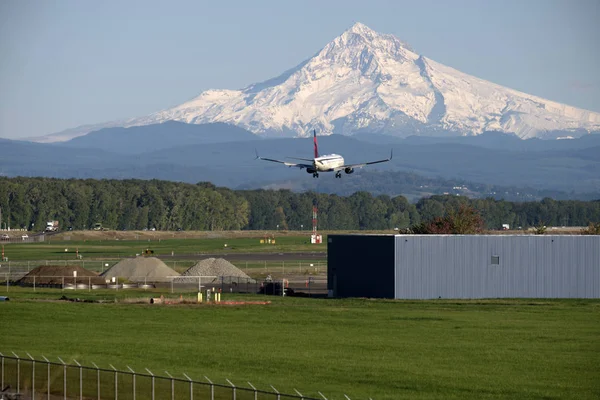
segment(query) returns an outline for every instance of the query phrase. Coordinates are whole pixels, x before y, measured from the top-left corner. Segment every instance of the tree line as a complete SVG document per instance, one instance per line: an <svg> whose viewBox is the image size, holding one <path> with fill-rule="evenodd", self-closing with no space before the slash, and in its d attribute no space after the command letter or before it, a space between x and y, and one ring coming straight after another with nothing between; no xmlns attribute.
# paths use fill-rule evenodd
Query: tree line
<svg viewBox="0 0 600 400"><path fill-rule="evenodd" d="M155 180L117 180L34 178L19 177L13 178L0 177L1 228L24 228L35 231L43 230L47 221L58 220L61 228L89 229L97 222L110 229L125 230L157 229L162 230L311 230L313 205L318 208L318 228L325 230L370 230L403 229L452 215L467 207L474 209L481 218L485 229L500 229L503 224L509 224L511 228L525 228L539 226L587 226L591 223L600 221L600 201L555 200L546 198L538 202L512 202L490 198L478 199L448 195L423 198L413 205L403 196L373 195L363 190L348 196L310 192L297 193L287 190L233 190L216 186L207 182L193 184Z"/></svg>

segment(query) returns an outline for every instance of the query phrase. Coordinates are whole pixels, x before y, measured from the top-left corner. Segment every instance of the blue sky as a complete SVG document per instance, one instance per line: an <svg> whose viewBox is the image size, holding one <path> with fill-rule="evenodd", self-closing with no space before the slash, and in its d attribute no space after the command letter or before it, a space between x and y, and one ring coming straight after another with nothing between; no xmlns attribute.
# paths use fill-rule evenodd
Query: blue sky
<svg viewBox="0 0 600 400"><path fill-rule="evenodd" d="M600 0L504 0L444 0L402 1L398 0L290 1L200 1L138 1L0 0L0 138L19 138L43 135L82 125L140 116L179 104L210 88L238 89L273 77L307 59L356 22L361 22L378 32L393 34L413 47L417 53L477 77L544 98L600 112Z"/></svg>

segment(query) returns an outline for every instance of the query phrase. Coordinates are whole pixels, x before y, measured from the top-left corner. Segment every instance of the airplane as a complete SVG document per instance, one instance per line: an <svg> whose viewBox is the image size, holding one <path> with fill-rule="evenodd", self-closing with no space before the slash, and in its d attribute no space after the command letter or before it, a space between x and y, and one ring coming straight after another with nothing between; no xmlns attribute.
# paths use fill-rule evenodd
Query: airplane
<svg viewBox="0 0 600 400"><path fill-rule="evenodd" d="M332 154L320 156L318 150L318 145L317 141L316 130L313 131L314 151L314 158L311 159L288 157L294 159L311 162L310 164L304 163L295 163L279 160L261 157L258 154L256 150L256 159L274 162L281 163L289 167L294 167L302 169L306 169L307 173L312 173L314 178L319 178L319 172L335 172L335 178L341 178L341 172L343 171L347 174L352 174L356 168L361 168L365 166L380 163L387 162L392 159L393 153L391 152L389 158L380 160L354 164L345 164L342 155Z"/></svg>

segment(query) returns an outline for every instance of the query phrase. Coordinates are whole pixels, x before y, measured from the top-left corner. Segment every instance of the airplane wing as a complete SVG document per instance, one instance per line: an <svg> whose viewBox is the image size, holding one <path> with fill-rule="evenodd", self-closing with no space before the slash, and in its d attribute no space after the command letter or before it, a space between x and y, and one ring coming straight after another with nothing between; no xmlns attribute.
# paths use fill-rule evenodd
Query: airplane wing
<svg viewBox="0 0 600 400"><path fill-rule="evenodd" d="M294 163L280 160L272 159L268 158L260 157L256 151L256 159L262 160L279 163L283 164L286 166L290 167L294 167L302 169L309 168L313 168L313 165L311 164Z"/></svg>
<svg viewBox="0 0 600 400"><path fill-rule="evenodd" d="M312 159L301 158L293 157L286 157L286 158L299 160L312 162L314 160Z"/></svg>
<svg viewBox="0 0 600 400"><path fill-rule="evenodd" d="M351 168L352 169L366 167L364 166L380 163L387 162L391 160L392 160L393 154L393 150L392 150L388 159L385 159L373 161L362 163L353 164L349 164L337 167L336 167L332 170L337 171L343 170L347 168Z"/></svg>

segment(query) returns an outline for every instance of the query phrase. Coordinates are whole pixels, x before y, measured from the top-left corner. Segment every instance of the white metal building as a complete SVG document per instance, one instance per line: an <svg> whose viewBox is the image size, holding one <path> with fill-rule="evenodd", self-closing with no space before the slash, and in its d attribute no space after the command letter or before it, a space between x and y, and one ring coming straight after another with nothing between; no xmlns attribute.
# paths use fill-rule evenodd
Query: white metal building
<svg viewBox="0 0 600 400"><path fill-rule="evenodd" d="M328 288L333 297L371 297L405 299L468 298L600 298L600 236L568 235L328 235Z"/></svg>

